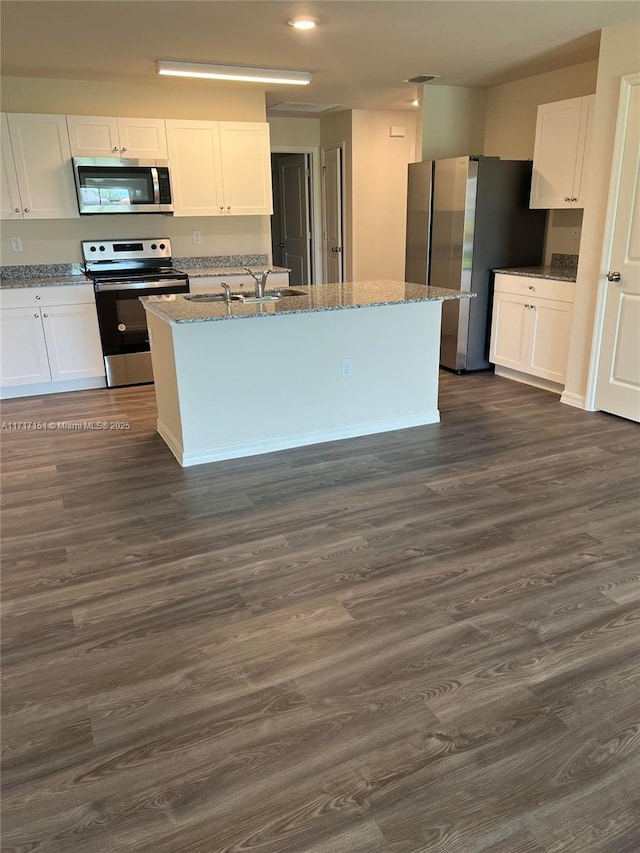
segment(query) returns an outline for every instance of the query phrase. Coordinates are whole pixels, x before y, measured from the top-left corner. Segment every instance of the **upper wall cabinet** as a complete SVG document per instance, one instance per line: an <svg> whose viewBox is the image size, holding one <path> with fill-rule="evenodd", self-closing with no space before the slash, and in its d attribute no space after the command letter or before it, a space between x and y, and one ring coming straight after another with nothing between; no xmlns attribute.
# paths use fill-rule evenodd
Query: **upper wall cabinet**
<svg viewBox="0 0 640 853"><path fill-rule="evenodd" d="M83 116L66 116L72 155L80 157L116 157L145 159L167 159L167 145L164 119L128 118Z"/></svg>
<svg viewBox="0 0 640 853"><path fill-rule="evenodd" d="M174 216L239 215L270 215L273 211L272 204L269 129L267 123L251 122L222 122L175 120L168 119L166 123L174 202Z"/></svg>
<svg viewBox="0 0 640 853"><path fill-rule="evenodd" d="M16 114L2 114L2 166L0 194L2 198L2 210L1 215L3 219L44 219L75 218L79 216L72 172L70 151L65 117L58 115Z"/></svg>
<svg viewBox="0 0 640 853"><path fill-rule="evenodd" d="M588 161L595 97L591 95L538 106L530 207L548 209L584 207L586 184L586 165Z"/></svg>

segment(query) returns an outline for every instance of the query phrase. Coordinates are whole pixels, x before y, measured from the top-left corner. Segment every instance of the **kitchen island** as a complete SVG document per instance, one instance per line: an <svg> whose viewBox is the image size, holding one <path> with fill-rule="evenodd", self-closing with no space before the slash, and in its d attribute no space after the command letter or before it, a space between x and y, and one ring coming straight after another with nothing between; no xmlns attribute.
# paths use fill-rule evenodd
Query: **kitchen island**
<svg viewBox="0 0 640 853"><path fill-rule="evenodd" d="M383 280L296 288L300 295L284 295L270 302L254 303L190 300L187 294L142 298L148 321L158 412L158 431L181 465L185 466L264 453L293 447L439 422L438 377L442 301L471 297L468 293L396 281Z"/></svg>

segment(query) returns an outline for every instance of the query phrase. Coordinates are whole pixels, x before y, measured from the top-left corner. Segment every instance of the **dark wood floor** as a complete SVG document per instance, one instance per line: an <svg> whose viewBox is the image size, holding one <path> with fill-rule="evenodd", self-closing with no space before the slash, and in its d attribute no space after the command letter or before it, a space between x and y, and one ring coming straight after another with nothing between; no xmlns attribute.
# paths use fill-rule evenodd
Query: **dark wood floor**
<svg viewBox="0 0 640 853"><path fill-rule="evenodd" d="M3 430L3 850L7 853L242 853L636 853L640 848L640 568L639 563L640 429L628 421L568 408L553 395L486 374L458 377L442 376L442 424L181 470L155 431L154 395L151 386L5 402L2 421L131 421L130 431Z"/></svg>

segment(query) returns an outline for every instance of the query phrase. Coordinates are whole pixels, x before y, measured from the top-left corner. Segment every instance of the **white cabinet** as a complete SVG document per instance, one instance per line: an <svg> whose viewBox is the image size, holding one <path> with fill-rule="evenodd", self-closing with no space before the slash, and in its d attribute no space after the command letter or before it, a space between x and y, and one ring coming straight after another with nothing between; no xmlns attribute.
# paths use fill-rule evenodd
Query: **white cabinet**
<svg viewBox="0 0 640 853"><path fill-rule="evenodd" d="M67 116L66 118L72 155L82 157L117 157L147 159L167 159L167 145L164 119L104 117L96 116Z"/></svg>
<svg viewBox="0 0 640 853"><path fill-rule="evenodd" d="M269 129L267 123L170 120L166 121L168 147L171 169L175 216L248 215L270 215L273 211L272 203Z"/></svg>
<svg viewBox="0 0 640 853"><path fill-rule="evenodd" d="M575 283L498 274L495 283L489 360L497 366L546 380L559 385L564 384L572 318Z"/></svg>
<svg viewBox="0 0 640 853"><path fill-rule="evenodd" d="M0 294L0 324L2 332L0 343L0 385L3 389L19 387L19 393L43 393L104 385L104 368L94 294L91 285L4 289ZM29 386L37 386L34 391L29 391ZM12 392L1 396L17 396Z"/></svg>
<svg viewBox="0 0 640 853"><path fill-rule="evenodd" d="M538 106L535 142L530 207L548 209L584 207L586 190L586 167L588 163L595 96L586 96Z"/></svg>
<svg viewBox="0 0 640 853"><path fill-rule="evenodd" d="M224 282L228 284L234 292L249 290L253 291L255 287L255 280L249 275L225 275L190 277L189 284L191 293L223 293L221 285ZM278 272L269 274L267 281L267 289L275 289L289 286L289 272Z"/></svg>
<svg viewBox="0 0 640 853"><path fill-rule="evenodd" d="M0 383L3 387L48 382L51 378L43 327L39 308L23 307L0 310Z"/></svg>
<svg viewBox="0 0 640 853"><path fill-rule="evenodd" d="M71 164L71 156L65 117L57 115L19 114L2 115L2 185L0 189L2 196L2 219L48 219L75 218L79 216Z"/></svg>

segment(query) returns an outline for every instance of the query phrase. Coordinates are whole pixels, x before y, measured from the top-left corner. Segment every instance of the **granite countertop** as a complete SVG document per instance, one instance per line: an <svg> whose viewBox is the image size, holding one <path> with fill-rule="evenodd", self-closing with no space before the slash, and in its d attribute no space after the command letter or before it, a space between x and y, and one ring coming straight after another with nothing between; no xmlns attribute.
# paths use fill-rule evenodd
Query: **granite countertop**
<svg viewBox="0 0 640 853"><path fill-rule="evenodd" d="M190 301L180 294L141 297L144 307L171 323L183 323L237 319L288 314L297 314L365 307L471 298L476 295L453 290L390 280L380 280L351 283L314 285L295 287L305 295L284 297L274 302L244 304L237 300L228 305L223 301L215 302Z"/></svg>
<svg viewBox="0 0 640 853"><path fill-rule="evenodd" d="M74 274L70 275L30 276L10 278L2 276L0 279L0 289L39 288L55 286L92 285L92 281L83 274Z"/></svg>
<svg viewBox="0 0 640 853"><path fill-rule="evenodd" d="M179 260L175 260L176 267L188 274L189 278L193 278L215 276L232 276L247 275L247 269L241 266L199 267L190 267L180 264ZM284 268L265 264L264 266L248 265L251 271L257 273L261 273L267 270L273 273L287 273L291 271L290 268Z"/></svg>
<svg viewBox="0 0 640 853"><path fill-rule="evenodd" d="M570 282L576 282L577 278L577 273L576 269L566 268L561 268L550 266L534 266L532 267L506 268L493 269L493 273L501 273L519 276L532 277Z"/></svg>

